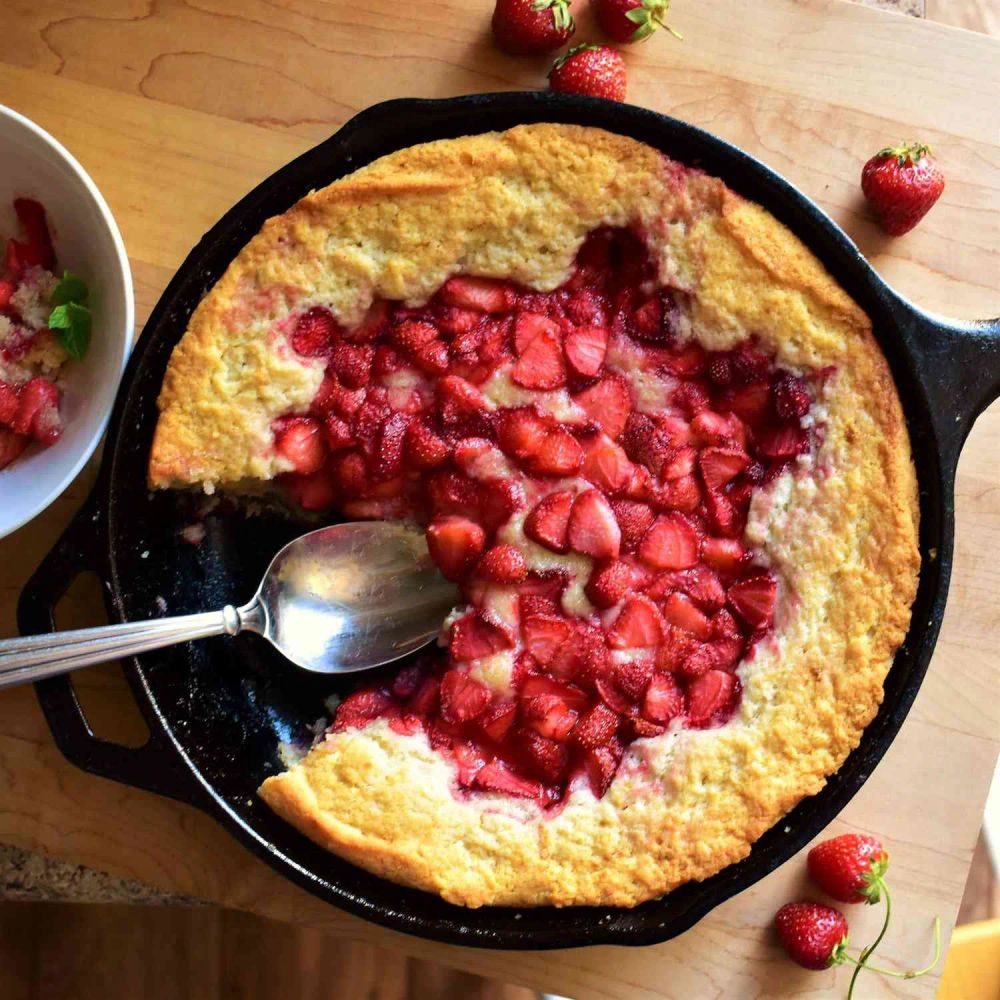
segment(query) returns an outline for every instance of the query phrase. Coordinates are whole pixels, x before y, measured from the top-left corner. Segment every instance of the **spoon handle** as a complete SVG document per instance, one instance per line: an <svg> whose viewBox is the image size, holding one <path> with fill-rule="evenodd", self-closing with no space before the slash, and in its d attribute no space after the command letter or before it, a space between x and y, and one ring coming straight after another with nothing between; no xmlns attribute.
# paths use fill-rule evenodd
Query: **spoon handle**
<svg viewBox="0 0 1000 1000"><path fill-rule="evenodd" d="M191 640L225 634L236 635L248 624L243 617L248 608L239 609L229 605L220 611L38 635L0 641L0 689L39 680L120 657L132 655Z"/></svg>

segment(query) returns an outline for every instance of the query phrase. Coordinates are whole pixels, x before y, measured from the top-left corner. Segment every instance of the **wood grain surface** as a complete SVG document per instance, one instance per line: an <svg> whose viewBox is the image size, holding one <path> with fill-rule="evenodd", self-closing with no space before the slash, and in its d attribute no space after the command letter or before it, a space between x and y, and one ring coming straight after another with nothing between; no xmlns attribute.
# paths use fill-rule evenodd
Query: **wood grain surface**
<svg viewBox="0 0 1000 1000"><path fill-rule="evenodd" d="M541 86L543 63L503 58L487 44L488 4L417 0L408 5L302 0L107 0L98 7L69 0L16 0L0 35L1 99L53 132L90 170L120 222L133 265L140 323L185 253L228 206L270 172L376 100ZM1000 260L1000 43L988 37L831 0L761 0L750 15L742 0L678 1L672 15L686 42L658 38L630 52L631 101L683 117L744 146L818 200L899 290L927 308L965 318L998 313ZM77 772L59 757L30 690L0 694L0 839L169 889L575 998L820 996L844 991L845 972L805 973L783 960L766 926L777 906L808 891L799 858L721 907L679 940L655 947L509 955L435 945L366 926L285 883L194 809ZM998 744L997 664L1000 521L1000 409L984 414L965 448L957 486L958 538L952 594L938 651L909 718L882 764L830 831L863 830L881 835L890 849L898 916L883 949L886 963L918 964L926 958L934 913L950 928L962 894ZM949 178L945 196L917 231L899 241L882 238L862 209L857 180L863 159L887 141L914 134L936 145ZM13 634L16 593L90 488L92 469L34 523L0 542L0 634ZM101 668L78 680L93 713L109 728L128 713L128 696L112 670ZM868 979L862 997L932 997L936 977L906 982ZM66 623L97 621L96 602L81 592L65 609ZM861 944L875 933L878 912L851 910L854 938Z"/></svg>

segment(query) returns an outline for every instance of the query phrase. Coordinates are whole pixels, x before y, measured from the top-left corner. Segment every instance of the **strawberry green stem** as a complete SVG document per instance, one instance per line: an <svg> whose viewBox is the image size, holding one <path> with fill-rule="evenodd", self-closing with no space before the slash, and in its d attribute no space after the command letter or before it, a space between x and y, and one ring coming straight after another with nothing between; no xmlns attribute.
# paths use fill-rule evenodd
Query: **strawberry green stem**
<svg viewBox="0 0 1000 1000"><path fill-rule="evenodd" d="M934 955L932 961L922 969L901 971L885 969L866 964L862 966L862 962L845 953L842 959L859 967L864 967L869 971L897 978L908 979L918 978L932 971L936 966L940 958L940 917L935 917L934 926Z"/></svg>
<svg viewBox="0 0 1000 1000"><path fill-rule="evenodd" d="M855 968L849 986L847 1000L852 1000L857 979L862 969L867 967L866 963L868 958L877 948L886 934L891 916L891 897L887 885L882 881L879 887L884 894L886 909L883 925L873 944L864 949L855 963Z"/></svg>

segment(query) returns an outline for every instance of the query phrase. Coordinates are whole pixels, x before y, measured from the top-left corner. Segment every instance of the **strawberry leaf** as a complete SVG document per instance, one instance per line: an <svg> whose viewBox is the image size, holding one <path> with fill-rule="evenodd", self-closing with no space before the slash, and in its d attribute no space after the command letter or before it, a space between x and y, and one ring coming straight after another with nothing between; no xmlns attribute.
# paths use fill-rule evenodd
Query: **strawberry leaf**
<svg viewBox="0 0 1000 1000"><path fill-rule="evenodd" d="M53 309L49 317L48 325L57 335L60 341L72 358L79 360L84 356L89 345L91 334L91 313L87 307L77 302L66 302Z"/></svg>
<svg viewBox="0 0 1000 1000"><path fill-rule="evenodd" d="M69 303L86 303L88 296L88 286L81 278L66 270L56 287L52 295L52 304L57 307Z"/></svg>

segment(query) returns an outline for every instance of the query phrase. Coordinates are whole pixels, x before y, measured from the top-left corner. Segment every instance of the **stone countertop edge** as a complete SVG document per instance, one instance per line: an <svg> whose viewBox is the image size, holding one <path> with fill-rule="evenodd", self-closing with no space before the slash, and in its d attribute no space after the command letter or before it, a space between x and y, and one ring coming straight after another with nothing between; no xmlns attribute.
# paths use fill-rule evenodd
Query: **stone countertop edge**
<svg viewBox="0 0 1000 1000"><path fill-rule="evenodd" d="M119 878L81 865L72 864L19 848L0 844L0 901L70 902L116 904L205 905L203 901L190 897L160 891L135 880ZM924 17L924 0L853 0L863 5L918 17Z"/></svg>

